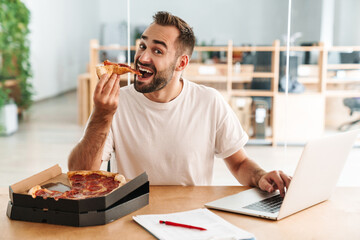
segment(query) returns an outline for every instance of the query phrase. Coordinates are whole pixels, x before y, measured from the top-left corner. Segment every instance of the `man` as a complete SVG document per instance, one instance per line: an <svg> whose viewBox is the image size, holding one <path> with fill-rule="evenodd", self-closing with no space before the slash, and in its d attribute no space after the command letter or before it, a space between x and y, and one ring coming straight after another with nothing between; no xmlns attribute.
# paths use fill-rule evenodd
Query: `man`
<svg viewBox="0 0 360 240"><path fill-rule="evenodd" d="M68 164L70 170L99 169L102 162L110 159L111 154L114 150L118 172L131 179L135 177L144 171L148 172L150 184L159 185L165 184L178 185L206 185L211 184L213 165L215 156L223 158L233 174L241 184L258 187L263 190L271 192L279 189L283 196L292 178L280 171L265 172L253 161L249 159L243 147L248 140L248 136L243 130L236 116L224 99L216 90L182 79L181 74L188 64L195 44L195 37L191 27L181 19L166 12L159 12L154 15L154 21L142 34L140 44L135 56L135 68L141 72L143 76L135 76L134 84L120 89L119 84L119 76L114 75L110 76L105 75L101 76L94 93L94 109L89 121L84 137L74 149L70 155Z"/></svg>

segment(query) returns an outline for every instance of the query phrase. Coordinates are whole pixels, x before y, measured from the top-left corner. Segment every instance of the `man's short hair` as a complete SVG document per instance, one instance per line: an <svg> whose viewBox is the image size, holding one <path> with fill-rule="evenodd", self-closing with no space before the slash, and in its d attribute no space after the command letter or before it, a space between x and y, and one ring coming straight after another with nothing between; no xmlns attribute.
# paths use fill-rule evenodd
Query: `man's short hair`
<svg viewBox="0 0 360 240"><path fill-rule="evenodd" d="M158 11L153 17L153 22L162 26L172 26L176 27L179 31L180 33L177 40L180 46L181 54L185 52L191 57L194 48L195 42L195 37L192 29L185 21L178 17L171 14L171 13L164 11ZM180 53L177 50L178 54Z"/></svg>

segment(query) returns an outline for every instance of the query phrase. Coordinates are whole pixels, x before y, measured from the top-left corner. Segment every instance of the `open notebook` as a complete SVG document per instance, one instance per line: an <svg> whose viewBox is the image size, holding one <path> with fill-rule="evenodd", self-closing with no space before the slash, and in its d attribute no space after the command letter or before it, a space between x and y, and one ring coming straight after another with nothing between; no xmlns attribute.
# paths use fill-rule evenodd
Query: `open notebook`
<svg viewBox="0 0 360 240"><path fill-rule="evenodd" d="M133 216L134 220L157 238L160 239L170 239L177 240L191 239L195 240L206 239L212 240L223 239L230 239L234 240L241 239L255 239L254 235L231 224L209 210L203 208L189 211L166 214L143 215ZM159 222L160 220L169 221L191 225L206 228L206 231L202 231L198 230L172 226L161 224Z"/></svg>

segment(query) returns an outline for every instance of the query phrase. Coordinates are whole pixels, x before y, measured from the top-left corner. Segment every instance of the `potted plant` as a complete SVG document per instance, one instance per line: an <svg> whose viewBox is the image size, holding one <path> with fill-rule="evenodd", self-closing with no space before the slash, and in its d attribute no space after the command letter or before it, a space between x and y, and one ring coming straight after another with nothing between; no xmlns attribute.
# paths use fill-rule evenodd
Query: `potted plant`
<svg viewBox="0 0 360 240"><path fill-rule="evenodd" d="M32 103L32 86L28 79L31 77L30 52L30 46L28 38L29 30L28 26L30 18L30 13L25 4L18 0L0 0L0 83L4 87L11 85L10 90L10 97L14 99L20 111L28 109ZM10 81L15 81L17 84L5 84Z"/></svg>
<svg viewBox="0 0 360 240"><path fill-rule="evenodd" d="M9 135L17 131L18 127L18 118L17 111L18 113L17 107L13 100L9 97L9 94L10 90L5 88L2 86L0 86L0 135Z"/></svg>

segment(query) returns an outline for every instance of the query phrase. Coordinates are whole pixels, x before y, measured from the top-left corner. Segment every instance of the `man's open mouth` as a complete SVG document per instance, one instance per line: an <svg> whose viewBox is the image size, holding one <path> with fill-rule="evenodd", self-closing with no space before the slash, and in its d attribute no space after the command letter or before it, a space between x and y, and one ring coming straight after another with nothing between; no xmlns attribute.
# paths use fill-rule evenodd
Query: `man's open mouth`
<svg viewBox="0 0 360 240"><path fill-rule="evenodd" d="M142 75L143 76L139 76L139 79L143 79L144 80L150 78L154 73L155 72L151 69L150 68L138 65L138 69Z"/></svg>

